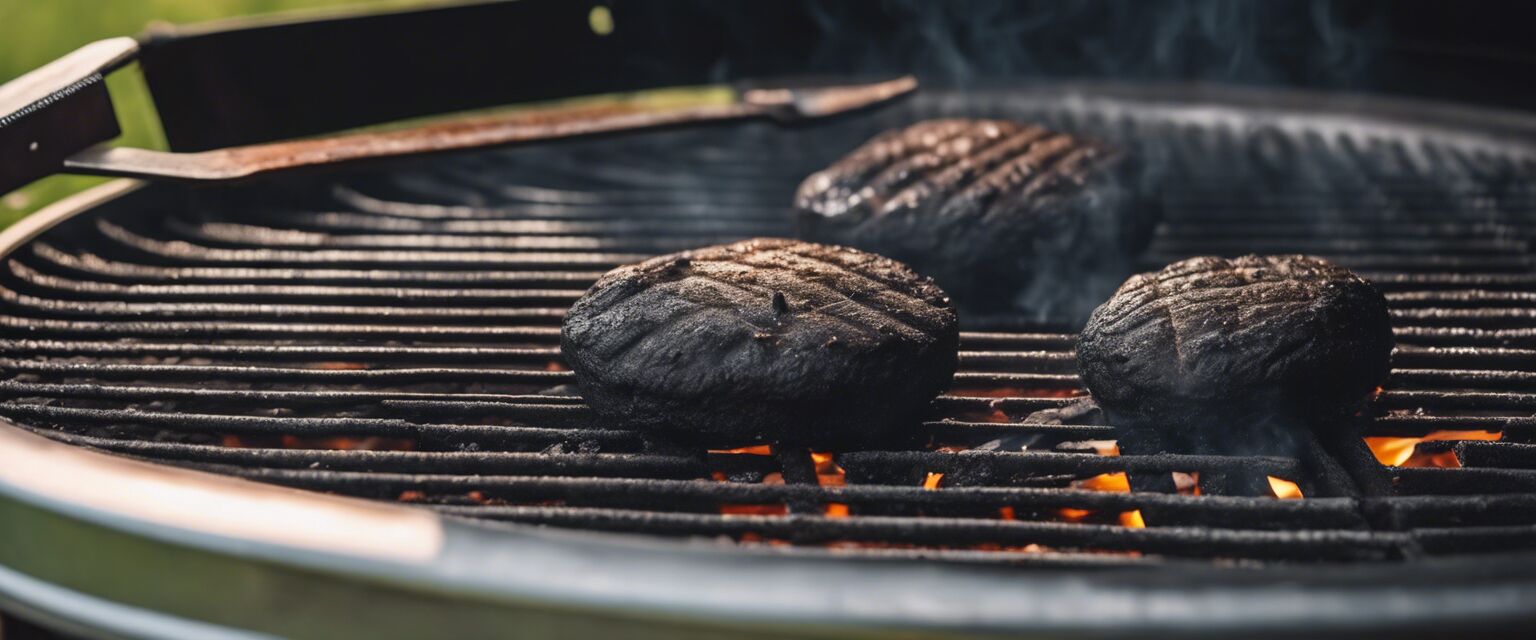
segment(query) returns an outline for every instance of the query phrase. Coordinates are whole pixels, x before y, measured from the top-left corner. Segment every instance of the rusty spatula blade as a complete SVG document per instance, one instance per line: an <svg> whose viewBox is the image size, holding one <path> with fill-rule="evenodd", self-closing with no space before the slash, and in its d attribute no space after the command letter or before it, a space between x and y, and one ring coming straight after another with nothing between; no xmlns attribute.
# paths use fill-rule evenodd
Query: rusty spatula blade
<svg viewBox="0 0 1536 640"><path fill-rule="evenodd" d="M72 173L207 182L231 181L280 172L342 165L372 160L509 145L671 126L712 123L762 117L788 122L827 117L880 104L912 92L918 85L912 76L872 83L808 88L755 89L739 92L735 101L724 104L665 109L625 106L558 108L434 123L406 129L235 147L192 153L175 153L136 148L98 146L75 153L64 160L65 171Z"/></svg>

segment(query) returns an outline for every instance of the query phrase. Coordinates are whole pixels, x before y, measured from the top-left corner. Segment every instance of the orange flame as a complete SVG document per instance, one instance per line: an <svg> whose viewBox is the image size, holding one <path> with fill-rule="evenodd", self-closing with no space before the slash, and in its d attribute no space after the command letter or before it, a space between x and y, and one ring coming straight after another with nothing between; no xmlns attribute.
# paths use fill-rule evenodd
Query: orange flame
<svg viewBox="0 0 1536 640"><path fill-rule="evenodd" d="M1280 478L1272 476L1267 476L1271 489L1275 497L1281 499L1299 499L1304 497L1300 488L1296 483Z"/></svg>
<svg viewBox="0 0 1536 640"><path fill-rule="evenodd" d="M1123 472L1102 474L1083 480L1076 481L1072 483L1074 487L1084 489L1096 491L1126 493L1131 491L1127 475Z"/></svg>
<svg viewBox="0 0 1536 640"><path fill-rule="evenodd" d="M819 485L824 486L846 486L846 472L835 460L831 453L825 453L811 452Z"/></svg>
<svg viewBox="0 0 1536 640"><path fill-rule="evenodd" d="M1422 437L1365 437L1365 442L1380 463L1387 466L1412 467L1459 467L1460 463L1453 452L1428 453L1422 454L1417 452L1417 445L1422 442L1456 440L1477 440L1492 441L1501 439L1501 433L1481 430L1448 430L1432 432Z"/></svg>
<svg viewBox="0 0 1536 640"><path fill-rule="evenodd" d="M1088 441L1095 449L1097 455L1113 457L1122 455L1121 454L1117 441L1111 440L1097 440L1093 441Z"/></svg>
<svg viewBox="0 0 1536 640"><path fill-rule="evenodd" d="M932 490L938 489L945 474L930 472L926 476L922 485L925 489Z"/></svg>
<svg viewBox="0 0 1536 640"><path fill-rule="evenodd" d="M1074 481L1070 484L1075 488L1095 491L1127 493L1131 491L1127 475L1124 471L1094 476L1086 479ZM1058 511L1059 517L1068 522L1080 522L1091 516L1093 511L1073 508L1063 508ZM1129 527L1145 527L1139 511L1121 513L1120 518L1121 525Z"/></svg>

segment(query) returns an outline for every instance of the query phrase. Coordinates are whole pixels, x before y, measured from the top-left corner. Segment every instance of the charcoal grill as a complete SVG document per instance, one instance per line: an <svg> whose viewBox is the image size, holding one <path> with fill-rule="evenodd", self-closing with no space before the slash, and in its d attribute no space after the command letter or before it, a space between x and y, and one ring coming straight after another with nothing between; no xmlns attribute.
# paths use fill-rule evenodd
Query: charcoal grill
<svg viewBox="0 0 1536 640"><path fill-rule="evenodd" d="M1532 267L1536 119L1513 112L1408 100L1166 83L1052 82L931 88L891 108L793 128L760 122L646 132L444 156L217 189L118 181L56 205L0 234L0 541L0 605L55 627L97 635L180 637L481 635L512 630L572 637L841 637L880 633L924 637L1442 636L1449 631L1518 637L1536 616L1536 273ZM1141 264L1148 270L1189 255L1294 252L1322 255L1358 271L1388 293L1398 340L1392 377L1367 414L1284 456L1238 456L1157 450L1101 424L1051 424L1029 416L1077 401L1071 318L965 317L960 372L925 423L932 442L914 451L690 450L615 428L588 413L559 357L562 312L604 270L654 254L753 236L790 234L788 199L802 177L883 129L936 116L1018 117L1116 141L1159 163L1165 218ZM213 132L171 118L196 100L166 88L167 77L197 78L195 62L156 62L181 47L206 55L209 42L194 32L144 54L173 141L188 149L314 132L291 120ZM1429 437L1397 441L1399 464L1382 464L1365 439ZM1117 474L1136 491L1109 491L1092 480Z"/></svg>

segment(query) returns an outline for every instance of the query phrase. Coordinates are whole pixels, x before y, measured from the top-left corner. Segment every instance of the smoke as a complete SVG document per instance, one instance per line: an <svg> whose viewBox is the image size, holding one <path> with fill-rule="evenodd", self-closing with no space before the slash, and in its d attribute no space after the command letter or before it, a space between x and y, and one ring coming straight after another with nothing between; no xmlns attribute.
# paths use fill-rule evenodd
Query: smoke
<svg viewBox="0 0 1536 640"><path fill-rule="evenodd" d="M1379 11L1350 16L1341 4L1319 0L1300 2L1165 0L1124 1L1092 0L1078 2L981 0L933 2L924 0L885 0L878 2L814 2L807 7L823 37L811 57L809 69L843 72L916 72L928 81L962 86L991 79L1074 78L1166 79L1318 86L1348 86L1368 71L1385 33Z"/></svg>

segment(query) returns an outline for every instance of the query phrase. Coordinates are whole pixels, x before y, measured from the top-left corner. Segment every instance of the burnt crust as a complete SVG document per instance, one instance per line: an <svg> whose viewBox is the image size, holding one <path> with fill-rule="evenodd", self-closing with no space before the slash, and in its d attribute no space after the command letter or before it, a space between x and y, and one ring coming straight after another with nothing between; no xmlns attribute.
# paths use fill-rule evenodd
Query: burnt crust
<svg viewBox="0 0 1536 640"><path fill-rule="evenodd" d="M781 239L757 239L677 253L618 268L605 275L571 308L562 329L562 350L589 405L601 416L618 424L710 446L727 447L766 442L836 448L911 436L931 399L948 386L957 365L958 333L956 314L942 289L895 260L852 249Z"/></svg>
<svg viewBox="0 0 1536 640"><path fill-rule="evenodd" d="M1146 245L1157 209L1139 195L1134 165L1119 149L1031 124L1002 120L945 119L925 121L880 135L802 183L795 198L797 229L801 238L853 246L891 256L934 278L963 308L990 311L1014 309L1064 316L1082 315L1128 273L1123 260L1109 260L1114 275L1103 284L1100 295L1075 308L1061 308L1061 297L1076 298L1084 279L1103 266L1107 257L1130 256Z"/></svg>
<svg viewBox="0 0 1536 640"><path fill-rule="evenodd" d="M1298 255L1248 256L1237 258L1199 257L1171 264L1159 272L1134 275L1094 313L1078 339L1077 356L1081 379L1112 422L1127 427L1160 429L1219 450L1242 444L1215 442L1247 437L1258 424L1291 419L1312 422L1334 420L1356 412L1388 375L1394 340L1385 296L1348 270L1318 258Z"/></svg>

